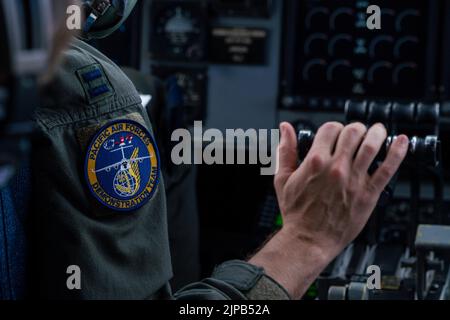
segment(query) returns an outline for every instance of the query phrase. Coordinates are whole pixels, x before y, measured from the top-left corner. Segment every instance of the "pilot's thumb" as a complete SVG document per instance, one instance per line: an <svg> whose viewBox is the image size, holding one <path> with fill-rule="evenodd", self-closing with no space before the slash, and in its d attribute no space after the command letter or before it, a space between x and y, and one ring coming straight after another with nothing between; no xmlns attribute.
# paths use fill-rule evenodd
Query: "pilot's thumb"
<svg viewBox="0 0 450 320"><path fill-rule="evenodd" d="M293 127L290 123L284 122L280 124L281 138L280 144L278 148L278 170L275 179L275 185L277 189L283 187L288 179L297 168L298 157L297 152L297 140L295 131Z"/></svg>

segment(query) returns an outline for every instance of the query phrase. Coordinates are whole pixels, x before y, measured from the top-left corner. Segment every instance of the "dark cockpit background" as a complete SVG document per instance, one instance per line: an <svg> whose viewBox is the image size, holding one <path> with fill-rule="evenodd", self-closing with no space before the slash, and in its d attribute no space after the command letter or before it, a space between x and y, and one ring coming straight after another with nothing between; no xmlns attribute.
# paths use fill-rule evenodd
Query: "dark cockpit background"
<svg viewBox="0 0 450 320"><path fill-rule="evenodd" d="M315 0L217 0L203 1L141 0L127 23L111 37L92 44L125 69L142 93L152 96L151 107L156 108L154 122L163 152L170 154L170 131L176 128L193 126L194 121L203 121L204 128L231 129L274 129L282 121L291 121L300 129L316 130L322 123L333 120L346 121L345 106L351 100L363 107L366 118L360 120L369 124L380 117L370 115L377 110L388 110L387 126L392 134L406 133L419 136L438 135L442 142L442 164L431 171L424 167L411 166L403 168L392 199L388 205L378 209L365 231L350 248L329 267L308 293L309 298L327 298L330 287L358 282L365 272L361 267L368 263L379 265L383 273L383 289L372 297L408 299L413 297L414 270L411 260L420 250L415 246L417 225L447 225L450 221L450 46L450 0L398 0L394 1L334 0L319 1ZM282 225L270 176L261 176L259 165L212 166L202 165L176 167L165 157L170 232L176 288L210 274L214 266L228 259L245 258L261 245L265 238ZM428 292L429 298L440 296L446 285L448 269L447 251L437 258L445 262L443 268L436 270L433 285L435 289ZM369 30L366 23L368 6L376 4L382 9L381 30ZM182 91L181 99L172 89L175 83ZM431 118L419 116L438 110Z"/></svg>

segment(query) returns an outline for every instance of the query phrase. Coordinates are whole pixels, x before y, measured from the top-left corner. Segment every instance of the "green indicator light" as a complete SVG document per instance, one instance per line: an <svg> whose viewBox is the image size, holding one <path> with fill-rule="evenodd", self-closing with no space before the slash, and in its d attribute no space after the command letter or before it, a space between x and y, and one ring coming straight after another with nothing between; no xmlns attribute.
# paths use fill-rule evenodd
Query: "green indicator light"
<svg viewBox="0 0 450 320"><path fill-rule="evenodd" d="M318 296L318 289L316 285L317 284L313 284L308 290L306 294L305 298L310 299L316 299Z"/></svg>
<svg viewBox="0 0 450 320"><path fill-rule="evenodd" d="M276 227L280 227L280 229L283 225L283 219L281 214L279 214L276 219L275 224Z"/></svg>

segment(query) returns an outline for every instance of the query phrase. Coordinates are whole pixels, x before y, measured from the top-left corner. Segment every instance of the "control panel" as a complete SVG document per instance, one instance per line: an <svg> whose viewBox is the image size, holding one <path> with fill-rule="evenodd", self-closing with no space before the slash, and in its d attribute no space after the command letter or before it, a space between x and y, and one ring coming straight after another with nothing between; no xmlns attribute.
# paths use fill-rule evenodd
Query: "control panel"
<svg viewBox="0 0 450 320"><path fill-rule="evenodd" d="M450 54L450 45L449 41L443 41L441 47L442 53L439 58L438 62L441 67L439 68L440 72L439 77L440 80L439 91L442 95L443 99L448 101L450 98L450 59L448 58ZM450 1L444 1L441 7L442 15L448 18L444 19L441 29L442 29L441 36L445 39L449 39L450 35L450 19L447 17L450 17ZM447 116L450 116L450 104L447 103L443 113Z"/></svg>
<svg viewBox="0 0 450 320"><path fill-rule="evenodd" d="M150 44L150 52L153 59L163 60L186 61L203 61L206 57L206 40L208 36L207 13L206 1L162 1L152 1L150 20L151 21Z"/></svg>
<svg viewBox="0 0 450 320"><path fill-rule="evenodd" d="M388 204L378 206L363 233L324 272L305 297L314 299L369 298L360 294L367 277L365 272L368 265L378 265L383 270L382 289L370 293L370 299L414 299L420 288L419 274L423 274L423 266L433 268L440 263L446 268L436 269L426 298L437 298L447 277L450 258L417 239L417 230L423 225L450 225L450 118L450 0L244 0L147 0L142 8L144 21L140 36L146 40L138 52L142 54L140 70L158 77L166 83L176 83L182 92L182 118L186 125L202 119L206 127L222 130L229 128L276 128L281 121L291 121L298 131L314 132L326 121L362 122L369 126L380 121L385 124L392 142L396 135L405 134L412 138L411 148L417 152L421 146L436 146L432 152L419 152L420 157L411 156L399 173ZM246 258L283 224L273 185L273 177L260 177L258 166L202 166L196 167L196 195L200 224L200 249L203 276L209 276L214 266L228 259ZM373 4L381 9L380 29L368 28L368 8ZM126 29L118 32L119 40L129 36ZM421 252L433 256L425 264ZM119 56L118 61L130 58L130 54ZM436 227L431 234L442 230Z"/></svg>
<svg viewBox="0 0 450 320"><path fill-rule="evenodd" d="M219 15L233 17L245 17L264 18L268 18L271 14L273 8L272 5L274 0L211 0L212 10Z"/></svg>
<svg viewBox="0 0 450 320"><path fill-rule="evenodd" d="M437 97L436 79L437 71L434 64L438 56L436 45L437 25L439 5L437 1L406 0L392 1L377 1L353 0L331 1L305 0L301 1L286 1L286 35L281 92L281 107L289 109L326 110L343 111L345 98L353 97L394 98L407 100L416 99L432 99ZM367 24L369 15L366 10L370 5L378 5L381 9L381 29L369 30Z"/></svg>
<svg viewBox="0 0 450 320"><path fill-rule="evenodd" d="M183 115L182 123L188 125L199 119L203 119L205 117L206 105L206 91L207 75L206 68L202 67L173 67L161 65L152 65L152 74L164 81L169 81L173 79L182 91Z"/></svg>

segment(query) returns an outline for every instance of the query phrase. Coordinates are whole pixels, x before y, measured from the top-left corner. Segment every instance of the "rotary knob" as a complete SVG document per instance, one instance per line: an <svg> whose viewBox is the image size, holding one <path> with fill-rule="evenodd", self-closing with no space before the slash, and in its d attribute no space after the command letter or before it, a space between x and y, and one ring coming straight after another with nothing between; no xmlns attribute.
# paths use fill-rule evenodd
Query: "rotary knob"
<svg viewBox="0 0 450 320"><path fill-rule="evenodd" d="M397 102L393 104L392 111L392 115L393 123L397 125L397 126L407 124L413 124L415 120L415 104L413 103L403 103Z"/></svg>
<svg viewBox="0 0 450 320"><path fill-rule="evenodd" d="M376 37L375 37L370 44L369 49L369 53L371 58L374 59L391 59L395 41L393 37L388 35L381 35Z"/></svg>
<svg viewBox="0 0 450 320"><path fill-rule="evenodd" d="M387 102L372 102L369 104L368 115L368 123L371 125L378 123L382 123L386 126L388 126L390 122L392 110L392 104Z"/></svg>
<svg viewBox="0 0 450 320"><path fill-rule="evenodd" d="M317 7L312 9L306 14L305 19L305 25L307 30L324 31L328 31L328 24L329 16L330 12L328 8L324 7Z"/></svg>
<svg viewBox="0 0 450 320"><path fill-rule="evenodd" d="M392 63L391 63L387 61L380 61L375 63L370 67L370 68L368 72L368 81L372 84L381 83L384 85L388 85L392 83L392 71L393 67Z"/></svg>
<svg viewBox="0 0 450 320"><path fill-rule="evenodd" d="M351 35L342 33L335 36L329 41L328 48L328 53L330 57L350 57L353 53L353 39Z"/></svg>
<svg viewBox="0 0 450 320"><path fill-rule="evenodd" d="M304 47L304 52L306 56L314 56L316 57L321 56L325 56L327 55L328 45L328 38L326 34L322 33L315 33L311 35L305 40Z"/></svg>
<svg viewBox="0 0 450 320"><path fill-rule="evenodd" d="M396 59L409 60L414 60L414 56L415 57L418 50L417 50L419 46L419 41L418 37L414 36L407 36L400 38L395 45L394 50L394 56Z"/></svg>
<svg viewBox="0 0 450 320"><path fill-rule="evenodd" d="M420 18L420 13L418 10L414 9L407 9L409 10L402 11L397 17L395 25L396 32L400 33L405 32L414 32L419 24L417 20Z"/></svg>
<svg viewBox="0 0 450 320"><path fill-rule="evenodd" d="M303 68L303 72L302 73L304 81L312 81L314 82L325 81L326 79L327 62L323 59L312 59L305 64Z"/></svg>
<svg viewBox="0 0 450 320"><path fill-rule="evenodd" d="M334 31L337 30L346 30L350 31L354 29L355 21L355 13L353 9L348 7L343 7L336 10L330 14L329 25L330 23L330 30Z"/></svg>
<svg viewBox="0 0 450 320"><path fill-rule="evenodd" d="M392 75L392 80L393 84L397 86L401 85L404 86L415 85L417 81L418 72L418 67L416 63L412 62L406 62L408 63L403 63L395 67L395 68Z"/></svg>
<svg viewBox="0 0 450 320"><path fill-rule="evenodd" d="M328 66L327 71L327 81L330 82L336 82L338 86L339 85L341 84L346 85L349 83L351 83L353 74L352 73L352 67L350 61L341 59L343 60L339 60L335 61Z"/></svg>

